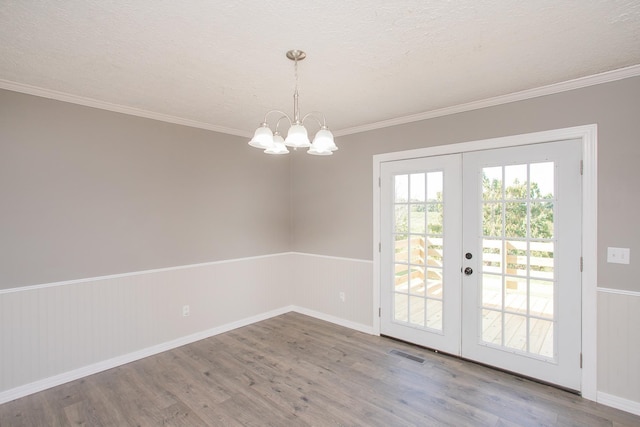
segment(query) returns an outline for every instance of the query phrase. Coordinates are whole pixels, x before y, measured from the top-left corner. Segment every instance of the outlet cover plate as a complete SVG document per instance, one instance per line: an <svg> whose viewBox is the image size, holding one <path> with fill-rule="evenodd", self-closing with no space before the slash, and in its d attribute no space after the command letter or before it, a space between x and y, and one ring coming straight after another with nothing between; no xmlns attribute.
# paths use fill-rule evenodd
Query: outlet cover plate
<svg viewBox="0 0 640 427"><path fill-rule="evenodd" d="M626 248L608 247L607 250L607 263L630 264L630 249Z"/></svg>

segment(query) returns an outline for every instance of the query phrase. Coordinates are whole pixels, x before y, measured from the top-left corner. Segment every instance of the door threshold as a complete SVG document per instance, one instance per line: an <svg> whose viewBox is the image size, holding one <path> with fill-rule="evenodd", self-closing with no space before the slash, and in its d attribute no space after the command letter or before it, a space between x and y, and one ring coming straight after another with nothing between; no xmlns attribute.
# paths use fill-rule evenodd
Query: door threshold
<svg viewBox="0 0 640 427"><path fill-rule="evenodd" d="M432 348L420 345L404 340L386 335L379 335L393 341L399 342L424 350L440 355L471 363L511 375L517 378L526 380L543 385L555 388L581 397L581 391L575 390L552 383L511 371L502 368L479 362L454 354L445 352Z"/></svg>

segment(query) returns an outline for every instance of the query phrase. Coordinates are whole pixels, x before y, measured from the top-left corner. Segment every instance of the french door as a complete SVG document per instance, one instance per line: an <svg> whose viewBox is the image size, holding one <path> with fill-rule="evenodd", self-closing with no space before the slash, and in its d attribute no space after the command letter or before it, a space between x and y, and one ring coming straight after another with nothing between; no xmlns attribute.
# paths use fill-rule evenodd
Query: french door
<svg viewBox="0 0 640 427"><path fill-rule="evenodd" d="M581 183L580 168L581 148L578 140L548 143L381 163L381 333L576 390L580 390L581 306L580 250L581 246Z"/></svg>
<svg viewBox="0 0 640 427"><path fill-rule="evenodd" d="M449 155L382 163L381 186L381 223L383 229L381 247L381 292L381 333L452 354L460 354L461 305L460 262L462 231L461 227L462 199L460 195L462 181L460 155Z"/></svg>

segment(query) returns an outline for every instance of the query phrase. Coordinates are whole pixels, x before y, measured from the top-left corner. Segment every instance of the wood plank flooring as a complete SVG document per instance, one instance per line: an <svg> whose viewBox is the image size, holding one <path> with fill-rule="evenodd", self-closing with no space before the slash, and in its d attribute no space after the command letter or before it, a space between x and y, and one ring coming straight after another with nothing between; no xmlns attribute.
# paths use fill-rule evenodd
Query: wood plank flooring
<svg viewBox="0 0 640 427"><path fill-rule="evenodd" d="M640 426L640 417L585 400L578 396L501 372L382 337L375 337L295 313L284 315L248 326L0 405L0 426L304 426ZM426 359L423 364L389 353L393 348Z"/></svg>

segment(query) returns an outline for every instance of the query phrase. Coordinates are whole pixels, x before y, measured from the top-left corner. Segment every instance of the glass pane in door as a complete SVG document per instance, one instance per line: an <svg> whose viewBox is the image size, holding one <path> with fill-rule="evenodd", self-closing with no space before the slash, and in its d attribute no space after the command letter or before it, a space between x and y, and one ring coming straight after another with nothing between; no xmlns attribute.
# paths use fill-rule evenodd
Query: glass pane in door
<svg viewBox="0 0 640 427"><path fill-rule="evenodd" d="M402 323L415 328L442 331L443 283L444 258L443 253L443 171L425 172L393 175L393 231L394 261L393 322Z"/></svg>
<svg viewBox="0 0 640 427"><path fill-rule="evenodd" d="M482 169L482 202L480 207L482 224L482 257L481 328L480 340L485 345L498 347L540 358L555 359L555 322L554 229L554 162L534 163L486 167Z"/></svg>

